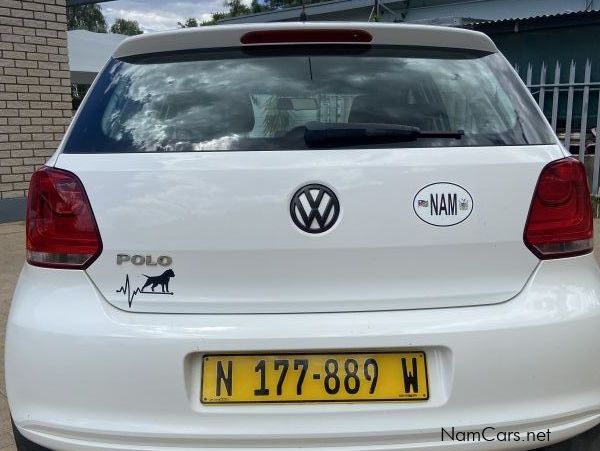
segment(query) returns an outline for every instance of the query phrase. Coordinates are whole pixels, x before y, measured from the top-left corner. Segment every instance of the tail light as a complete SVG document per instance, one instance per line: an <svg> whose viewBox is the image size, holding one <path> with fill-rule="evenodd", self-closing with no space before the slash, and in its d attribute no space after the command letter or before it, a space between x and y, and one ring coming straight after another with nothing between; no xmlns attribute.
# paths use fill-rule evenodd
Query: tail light
<svg viewBox="0 0 600 451"><path fill-rule="evenodd" d="M593 250L593 219L590 194L584 167L580 162L572 158L566 158L548 164L542 171L537 184L530 209L524 235L525 244L537 256L541 259L549 259L573 256L589 253Z"/></svg>
<svg viewBox="0 0 600 451"><path fill-rule="evenodd" d="M26 232L27 250L27 260L31 265L54 268L81 269L87 268L102 251L102 243L92 209L82 183L73 173L49 167L44 167L34 173L31 179L27 204Z"/></svg>

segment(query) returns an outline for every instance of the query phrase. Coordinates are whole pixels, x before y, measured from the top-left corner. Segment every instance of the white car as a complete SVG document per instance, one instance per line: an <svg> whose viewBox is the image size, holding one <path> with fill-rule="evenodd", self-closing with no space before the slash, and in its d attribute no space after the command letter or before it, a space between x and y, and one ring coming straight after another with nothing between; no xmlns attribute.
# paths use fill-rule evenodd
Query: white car
<svg viewBox="0 0 600 451"><path fill-rule="evenodd" d="M19 450L46 448L59 451L287 448L342 450L493 450L541 448L593 429L587 450L596 450L600 412L600 275L592 253L593 221L585 169L563 149L523 84L487 36L466 30L395 24L301 22L209 27L139 36L123 41L94 83L55 156L31 178L27 216L27 258L12 302L6 337L6 385Z"/></svg>

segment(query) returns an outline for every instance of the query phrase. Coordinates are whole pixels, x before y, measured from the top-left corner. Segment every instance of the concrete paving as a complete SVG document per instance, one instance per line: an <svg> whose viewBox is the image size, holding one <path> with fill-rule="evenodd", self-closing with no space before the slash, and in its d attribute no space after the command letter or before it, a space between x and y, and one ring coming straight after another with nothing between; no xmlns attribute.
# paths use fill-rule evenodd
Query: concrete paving
<svg viewBox="0 0 600 451"><path fill-rule="evenodd" d="M5 326L13 291L19 272L24 260L24 251L25 243L24 232L25 228L23 222L0 224L0 347L1 356L0 361L0 451L16 451L12 432L4 379L4 348Z"/></svg>
<svg viewBox="0 0 600 451"><path fill-rule="evenodd" d="M0 224L0 353L0 451L16 451L12 433L4 380L4 346L5 326L13 291L19 272L24 260L24 234L25 226L23 222ZM600 219L594 224L597 231L595 244L596 252L596 257L600 262Z"/></svg>

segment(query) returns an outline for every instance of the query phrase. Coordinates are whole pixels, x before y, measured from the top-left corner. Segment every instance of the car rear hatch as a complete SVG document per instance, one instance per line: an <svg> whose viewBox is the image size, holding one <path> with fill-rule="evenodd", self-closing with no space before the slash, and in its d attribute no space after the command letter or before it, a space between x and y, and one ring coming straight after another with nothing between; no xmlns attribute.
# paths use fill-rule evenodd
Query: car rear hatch
<svg viewBox="0 0 600 451"><path fill-rule="evenodd" d="M108 302L122 309L138 312L204 313L329 312L410 309L479 305L507 301L521 290L540 261L523 243L523 232L536 183L544 165L564 155L531 99L501 55L483 50L369 45L258 46L118 57L107 65L81 110L55 166L76 173L85 187L102 239L103 251L86 272Z"/></svg>

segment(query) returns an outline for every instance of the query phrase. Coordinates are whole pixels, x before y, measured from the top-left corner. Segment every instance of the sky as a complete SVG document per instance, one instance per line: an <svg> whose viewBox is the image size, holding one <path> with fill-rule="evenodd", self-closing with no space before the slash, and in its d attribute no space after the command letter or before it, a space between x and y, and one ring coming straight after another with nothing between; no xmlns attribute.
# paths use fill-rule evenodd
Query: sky
<svg viewBox="0 0 600 451"><path fill-rule="evenodd" d="M109 26L118 18L123 18L137 21L145 32L150 32L177 28L177 22L184 20L189 17L196 17L199 21L209 20L212 12L224 11L223 0L116 0L100 4ZM245 3L250 4L251 0L244 0Z"/></svg>

